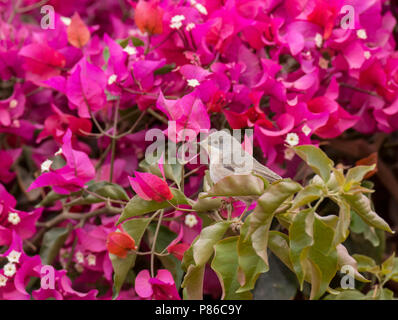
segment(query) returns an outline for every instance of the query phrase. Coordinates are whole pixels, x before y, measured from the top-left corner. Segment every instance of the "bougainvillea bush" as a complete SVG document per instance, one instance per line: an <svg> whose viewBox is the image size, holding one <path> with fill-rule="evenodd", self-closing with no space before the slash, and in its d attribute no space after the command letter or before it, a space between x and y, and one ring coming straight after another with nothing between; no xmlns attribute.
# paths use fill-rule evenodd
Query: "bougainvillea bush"
<svg viewBox="0 0 398 320"><path fill-rule="evenodd" d="M393 299L398 287L398 259L394 255L397 240L393 233L398 221L398 183L396 177L398 150L398 53L395 39L397 6L392 0L94 0L0 0L0 300L25 299L130 299L134 300L231 299ZM214 183L207 164L196 161L169 161L171 145L177 148L211 130L251 129L252 135L243 139L256 159L284 178L271 182L256 174L231 174ZM146 152L152 145L154 131L170 142L154 161L147 161Z"/></svg>

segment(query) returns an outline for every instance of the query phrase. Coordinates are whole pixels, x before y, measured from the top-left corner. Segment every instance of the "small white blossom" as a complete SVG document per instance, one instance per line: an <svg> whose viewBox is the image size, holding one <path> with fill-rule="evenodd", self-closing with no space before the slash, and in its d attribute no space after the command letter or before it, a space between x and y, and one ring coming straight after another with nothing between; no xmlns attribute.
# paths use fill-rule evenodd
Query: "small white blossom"
<svg viewBox="0 0 398 320"><path fill-rule="evenodd" d="M8 278L0 274L0 287L2 287L6 286L6 285Z"/></svg>
<svg viewBox="0 0 398 320"><path fill-rule="evenodd" d="M368 59L372 56L371 55L370 51L365 51L364 53L364 57L367 59Z"/></svg>
<svg viewBox="0 0 398 320"><path fill-rule="evenodd" d="M8 220L11 224L16 225L21 221L20 217L19 217L18 213L14 212L10 212L8 216Z"/></svg>
<svg viewBox="0 0 398 320"><path fill-rule="evenodd" d="M135 47L129 45L125 47L123 51L124 51L129 55L133 55L137 54L137 51Z"/></svg>
<svg viewBox="0 0 398 320"><path fill-rule="evenodd" d="M322 47L323 39L322 35L318 33L315 36L314 41L315 39L315 43L318 48Z"/></svg>
<svg viewBox="0 0 398 320"><path fill-rule="evenodd" d="M3 270L4 270L4 274L8 277L12 277L16 272L16 268L15 264L11 263L6 263L8 264L4 265Z"/></svg>
<svg viewBox="0 0 398 320"><path fill-rule="evenodd" d="M295 154L294 150L293 150L289 148L285 149L284 153L284 157L285 159L290 161L291 160L294 158Z"/></svg>
<svg viewBox="0 0 398 320"><path fill-rule="evenodd" d="M96 256L92 254L89 254L87 257L88 265L91 266L95 266L96 264Z"/></svg>
<svg viewBox="0 0 398 320"><path fill-rule="evenodd" d="M116 74L112 74L108 79L108 85L112 85L117 79L117 75Z"/></svg>
<svg viewBox="0 0 398 320"><path fill-rule="evenodd" d="M188 86L189 86L194 88L200 85L199 81L196 79L189 79L187 80Z"/></svg>
<svg viewBox="0 0 398 320"><path fill-rule="evenodd" d="M195 28L197 26L195 24L191 22L191 23L188 24L185 29L186 29L187 33L188 32Z"/></svg>
<svg viewBox="0 0 398 320"><path fill-rule="evenodd" d="M13 250L8 254L7 258L10 263L19 263L20 255L21 257L21 252L20 252Z"/></svg>
<svg viewBox="0 0 398 320"><path fill-rule="evenodd" d="M291 146L295 146L298 145L299 141L299 138L297 134L295 133L288 133L286 137L285 142Z"/></svg>
<svg viewBox="0 0 398 320"><path fill-rule="evenodd" d="M311 129L312 128L308 127L309 126L305 124L302 128L303 129L301 129L303 133L307 136L311 133Z"/></svg>
<svg viewBox="0 0 398 320"><path fill-rule="evenodd" d="M82 252L81 251L77 251L75 254L75 259L76 257L77 262L81 264L84 263L84 256Z"/></svg>
<svg viewBox="0 0 398 320"><path fill-rule="evenodd" d="M50 168L53 162L52 160L48 159L42 163L41 166L41 170L42 174L43 172L47 172L50 171Z"/></svg>
<svg viewBox="0 0 398 320"><path fill-rule="evenodd" d="M71 23L71 18L61 16L60 18L63 23L67 26L69 26Z"/></svg>
<svg viewBox="0 0 398 320"><path fill-rule="evenodd" d="M184 220L185 225L186 225L191 228L198 224L198 221L195 215L191 214L187 214L185 217L185 222Z"/></svg>
<svg viewBox="0 0 398 320"><path fill-rule="evenodd" d="M356 33L358 38L361 39L365 39L363 40L367 39L367 34L365 29L360 29L359 31L358 29Z"/></svg>
<svg viewBox="0 0 398 320"><path fill-rule="evenodd" d="M170 28L175 29L180 29L182 26L182 21L185 20L185 16L183 15L177 15L171 18Z"/></svg>
<svg viewBox="0 0 398 320"><path fill-rule="evenodd" d="M201 14L206 15L208 14L207 10L202 4L198 3L197 4L196 2L195 7Z"/></svg>
<svg viewBox="0 0 398 320"><path fill-rule="evenodd" d="M57 152L54 153L55 156L61 155L63 152L62 148L59 148Z"/></svg>
<svg viewBox="0 0 398 320"><path fill-rule="evenodd" d="M15 99L12 99L9 103L9 108L10 108L12 109L17 107L18 103L19 102Z"/></svg>

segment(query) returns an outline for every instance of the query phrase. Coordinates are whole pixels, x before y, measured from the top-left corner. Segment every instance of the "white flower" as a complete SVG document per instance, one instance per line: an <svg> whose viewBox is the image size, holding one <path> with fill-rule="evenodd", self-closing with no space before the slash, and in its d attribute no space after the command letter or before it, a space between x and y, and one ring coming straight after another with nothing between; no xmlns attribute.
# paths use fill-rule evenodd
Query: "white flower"
<svg viewBox="0 0 398 320"><path fill-rule="evenodd" d="M41 166L41 170L42 174L43 172L47 172L50 171L50 168L53 162L52 160L48 159L42 163Z"/></svg>
<svg viewBox="0 0 398 320"><path fill-rule="evenodd" d="M312 128L308 127L309 126L305 124L302 128L303 129L301 129L303 133L307 136L311 133L311 129Z"/></svg>
<svg viewBox="0 0 398 320"><path fill-rule="evenodd" d="M137 54L137 51L135 47L129 45L125 47L123 51L124 51L129 55L133 55Z"/></svg>
<svg viewBox="0 0 398 320"><path fill-rule="evenodd" d="M318 48L322 47L323 39L322 35L318 33L315 36L314 41L315 39L315 43Z"/></svg>
<svg viewBox="0 0 398 320"><path fill-rule="evenodd" d="M21 221L20 217L19 217L18 213L14 212L10 212L8 216L8 220L11 224L16 225Z"/></svg>
<svg viewBox="0 0 398 320"><path fill-rule="evenodd" d="M187 214L185 217L185 221L184 222L187 226L191 228L195 226L196 224L197 226L198 221L195 215L191 214Z"/></svg>
<svg viewBox="0 0 398 320"><path fill-rule="evenodd" d="M189 86L194 88L200 85L199 81L196 79L189 79L187 80L188 86Z"/></svg>
<svg viewBox="0 0 398 320"><path fill-rule="evenodd" d="M15 264L11 263L6 263L8 264L4 265L3 270L4 270L4 274L9 277L12 277L16 272L16 268Z"/></svg>
<svg viewBox="0 0 398 320"><path fill-rule="evenodd" d="M6 285L8 278L0 274L0 287L2 287L6 286Z"/></svg>
<svg viewBox="0 0 398 320"><path fill-rule="evenodd" d="M9 108L13 109L13 108L17 107L18 103L19 102L15 99L12 99L9 103Z"/></svg>
<svg viewBox="0 0 398 320"><path fill-rule="evenodd" d="M186 29L187 33L188 32L195 28L197 26L195 24L191 22L191 23L188 24L185 29Z"/></svg>
<svg viewBox="0 0 398 320"><path fill-rule="evenodd" d="M175 29L180 29L182 25L182 21L185 20L185 16L183 15L177 15L171 18L170 28Z"/></svg>
<svg viewBox="0 0 398 320"><path fill-rule="evenodd" d="M295 154L294 150L290 149L291 148L286 148L284 152L284 158L287 160L292 160L294 158Z"/></svg>
<svg viewBox="0 0 398 320"><path fill-rule="evenodd" d="M19 263L20 255L21 257L21 252L20 252L13 250L8 254L7 258L10 263Z"/></svg>
<svg viewBox="0 0 398 320"><path fill-rule="evenodd" d="M370 51L365 51L364 53L364 57L367 59L368 59L372 56L371 55Z"/></svg>
<svg viewBox="0 0 398 320"><path fill-rule="evenodd" d="M296 146L299 142L299 138L297 134L295 133L288 133L286 137L285 142L291 146Z"/></svg>
<svg viewBox="0 0 398 320"><path fill-rule="evenodd" d="M88 265L91 266L95 266L96 264L96 256L92 254L89 254L87 257Z"/></svg>
<svg viewBox="0 0 398 320"><path fill-rule="evenodd" d="M54 153L55 156L61 155L63 152L62 148L59 148L57 152Z"/></svg>
<svg viewBox="0 0 398 320"><path fill-rule="evenodd" d="M367 39L367 34L365 29L358 29L356 33L358 38L363 39Z"/></svg>
<svg viewBox="0 0 398 320"><path fill-rule="evenodd" d="M61 16L60 18L63 23L67 26L69 26L71 23L71 18Z"/></svg>
<svg viewBox="0 0 398 320"><path fill-rule="evenodd" d="M108 85L112 85L117 79L117 75L116 74L112 74L108 79Z"/></svg>
<svg viewBox="0 0 398 320"><path fill-rule="evenodd" d="M84 263L84 256L82 252L81 251L77 251L75 254L75 259L76 257L77 262L81 264Z"/></svg>
<svg viewBox="0 0 398 320"><path fill-rule="evenodd" d="M198 3L197 4L196 2L195 7L201 14L206 15L208 14L207 10L202 4Z"/></svg>

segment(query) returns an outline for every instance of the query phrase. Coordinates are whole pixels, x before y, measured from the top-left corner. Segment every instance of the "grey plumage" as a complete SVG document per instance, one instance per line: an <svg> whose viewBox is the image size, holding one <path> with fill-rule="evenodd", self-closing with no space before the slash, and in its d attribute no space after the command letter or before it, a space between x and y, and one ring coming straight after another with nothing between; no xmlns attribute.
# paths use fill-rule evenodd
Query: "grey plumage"
<svg viewBox="0 0 398 320"><path fill-rule="evenodd" d="M215 183L227 176L235 174L248 174L253 173L263 177L270 182L282 179L280 176L265 166L259 163L254 157L244 150L238 140L225 131L219 131L210 135L203 141L199 144L208 152L210 162L209 166L210 176L214 184Z"/></svg>

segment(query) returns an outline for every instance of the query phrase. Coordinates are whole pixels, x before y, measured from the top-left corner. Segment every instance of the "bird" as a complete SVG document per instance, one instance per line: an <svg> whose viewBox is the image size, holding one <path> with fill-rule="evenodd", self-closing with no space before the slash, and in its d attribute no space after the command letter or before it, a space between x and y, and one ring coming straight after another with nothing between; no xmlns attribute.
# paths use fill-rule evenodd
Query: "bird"
<svg viewBox="0 0 398 320"><path fill-rule="evenodd" d="M260 163L250 154L243 149L239 141L228 132L223 130L211 134L198 144L207 152L209 159L209 172L212 182L215 183L228 176L237 174L241 175L254 174L263 177L270 183L281 179L283 178L270 169Z"/></svg>

